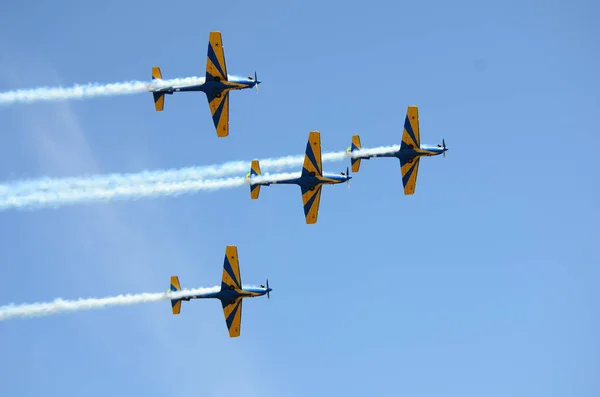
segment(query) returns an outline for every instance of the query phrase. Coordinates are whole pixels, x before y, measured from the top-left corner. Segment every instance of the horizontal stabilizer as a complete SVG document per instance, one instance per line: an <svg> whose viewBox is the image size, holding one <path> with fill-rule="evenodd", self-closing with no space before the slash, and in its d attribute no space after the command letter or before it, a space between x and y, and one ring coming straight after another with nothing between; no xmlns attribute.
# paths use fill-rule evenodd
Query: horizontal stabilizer
<svg viewBox="0 0 600 397"><path fill-rule="evenodd" d="M152 79L162 79L162 74L160 69L161 68L156 66L152 68Z"/></svg>
<svg viewBox="0 0 600 397"><path fill-rule="evenodd" d="M180 291L181 289L179 281L178 276L171 276L170 289L171 292ZM176 315L180 313L182 300L180 299L172 299L171 302L172 308L172 312L175 316Z"/></svg>
<svg viewBox="0 0 600 397"><path fill-rule="evenodd" d="M163 111L164 107L164 103L165 95L164 93L154 92L153 93L153 94L155 106L156 111Z"/></svg>
<svg viewBox="0 0 600 397"><path fill-rule="evenodd" d="M155 106L156 111L162 111L164 108L164 99L165 101L164 93L154 92L153 91L153 95ZM152 79L161 79L162 81L162 75L161 71L159 67L156 66L152 68Z"/></svg>
<svg viewBox="0 0 600 397"><path fill-rule="evenodd" d="M247 174L247 178L249 179L253 177L260 176L261 174L259 162L258 160L252 160L251 165L251 169L249 173ZM260 189L261 185L259 184L254 184L250 186L251 199L258 199L259 197Z"/></svg>
<svg viewBox="0 0 600 397"><path fill-rule="evenodd" d="M350 147L348 148L350 153L361 149L361 144L359 135L354 135L352 138L352 143ZM361 158L351 158L351 162L352 172L358 172L360 167L361 162Z"/></svg>

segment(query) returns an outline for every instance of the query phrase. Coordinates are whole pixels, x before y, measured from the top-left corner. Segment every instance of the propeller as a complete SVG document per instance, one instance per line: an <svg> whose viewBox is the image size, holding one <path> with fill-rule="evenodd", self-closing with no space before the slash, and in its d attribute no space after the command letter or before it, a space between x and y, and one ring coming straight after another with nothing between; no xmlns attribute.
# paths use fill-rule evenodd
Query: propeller
<svg viewBox="0 0 600 397"><path fill-rule="evenodd" d="M349 177L349 168L347 167L345 174L342 170L341 175L343 175ZM350 181L350 180L351 179L347 178L346 182L349 188Z"/></svg>
<svg viewBox="0 0 600 397"><path fill-rule="evenodd" d="M255 84L257 95L259 91L259 86L258 88L259 82L257 77L257 73L255 70L255 74L254 76L255 80Z"/></svg>
<svg viewBox="0 0 600 397"><path fill-rule="evenodd" d="M443 140L443 150L444 148L443 156L445 159L446 155L446 151L447 149L444 138Z"/></svg>
<svg viewBox="0 0 600 397"><path fill-rule="evenodd" d="M349 167L347 167L346 174L347 178L348 177L346 181L348 188L350 187L350 180L349 175L350 177L349 171Z"/></svg>
<svg viewBox="0 0 600 397"><path fill-rule="evenodd" d="M269 283L267 278L266 281L267 295L268 299L270 299Z"/></svg>

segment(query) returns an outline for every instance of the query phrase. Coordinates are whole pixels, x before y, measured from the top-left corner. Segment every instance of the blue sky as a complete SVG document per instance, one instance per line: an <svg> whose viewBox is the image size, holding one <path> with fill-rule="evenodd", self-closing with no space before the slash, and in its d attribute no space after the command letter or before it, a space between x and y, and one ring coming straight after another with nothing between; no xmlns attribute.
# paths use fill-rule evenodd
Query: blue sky
<svg viewBox="0 0 600 397"><path fill-rule="evenodd" d="M272 298L245 301L240 339L229 339L218 300L184 303L181 316L172 316L167 302L0 323L0 368L3 396L44 395L80 396L189 394L211 396L240 392L257 395L564 396L597 396L600 390L599 258L598 122L599 5L591 1L420 2L411 4L375 1L338 4L319 2L235 1L208 6L199 2L111 1L7 2L0 17L0 92L20 88L149 79L152 65L160 65L165 79L204 74L208 31L222 30L229 73L247 76L258 70L262 91L233 92L230 103L230 137L217 139L203 93L167 96L164 113L155 112L150 94L0 107L0 180L48 176L54 177L173 168L303 153L309 130L321 130L323 151L345 150L353 134L360 134L364 148L399 143L407 105L419 105L422 143L435 144L446 138L448 156L423 159L415 195L404 197L398 161L384 158L365 162L350 187L325 186L317 226L304 224L299 187L288 186L263 187L259 201L252 201L246 188L166 198L83 205L28 212L8 211L0 214L0 304L167 290L169 275L178 274L184 287L212 286L220 282L225 245L238 245L243 283L259 284L269 277ZM325 171L340 172L347 163L325 163Z"/></svg>

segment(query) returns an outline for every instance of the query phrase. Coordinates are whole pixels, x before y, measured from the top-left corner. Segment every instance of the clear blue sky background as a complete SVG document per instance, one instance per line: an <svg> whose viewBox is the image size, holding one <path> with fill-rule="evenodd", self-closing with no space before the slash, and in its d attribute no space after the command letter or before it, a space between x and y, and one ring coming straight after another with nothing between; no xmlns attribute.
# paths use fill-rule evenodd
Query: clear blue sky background
<svg viewBox="0 0 600 397"><path fill-rule="evenodd" d="M259 96L250 90L231 94L230 137L217 139L204 93L167 96L164 113L155 112L150 94L4 107L0 109L0 179L143 171L303 153L309 130L321 130L323 151L345 150L353 134L360 133L365 148L400 142L406 106L419 105L422 143L437 144L445 137L449 156L423 159L415 196L404 196L398 162L390 158L366 161L348 189L343 185L324 187L318 225L305 225L299 188L286 186L263 187L259 201L251 201L247 187L178 197L80 205L53 210L0 212L0 304L167 290L170 275L178 274L184 287L213 286L220 282L225 245L238 245L243 282L257 285L268 277L274 290L270 298L252 299L244 304L241 338L229 339L219 301L184 302L181 316L172 316L168 302L0 323L0 382L3 396L220 395L233 392L247 395L516 396L600 396L599 198L598 178L599 4L592 1L530 1L320 2L239 1L225 2L104 1L6 2L0 17L0 90L84 83L150 79L151 66L161 65L164 78L204 75L208 32L222 30L229 73L247 76L256 71L263 82ZM325 163L325 171L340 172L347 163Z"/></svg>

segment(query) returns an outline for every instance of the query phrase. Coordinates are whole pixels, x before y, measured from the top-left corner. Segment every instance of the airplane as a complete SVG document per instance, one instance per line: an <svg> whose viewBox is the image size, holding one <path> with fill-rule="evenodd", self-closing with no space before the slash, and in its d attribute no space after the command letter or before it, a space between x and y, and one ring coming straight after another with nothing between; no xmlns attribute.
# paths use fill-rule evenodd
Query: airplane
<svg viewBox="0 0 600 397"><path fill-rule="evenodd" d="M261 82L257 78L256 71L254 77L250 76L246 78L228 75L227 72L221 36L219 31L210 32L209 38L206 73L205 83L193 85L185 85L156 88L150 85L150 90L153 94L156 111L162 111L164 107L165 94L171 95L175 92L197 91L201 91L206 94L207 98L218 137L227 137L229 133L229 91L234 90L240 90L255 87L258 93L258 86ZM162 74L160 68L156 66L152 68L152 80L158 79L162 81Z"/></svg>
<svg viewBox="0 0 600 397"><path fill-rule="evenodd" d="M295 184L300 186L301 190L305 216L307 224L316 224L317 220L321 194L321 189L323 184L336 184L344 182L348 183L351 178L348 168L341 175L333 174L323 174L322 168L320 132L316 131L310 132L305 154L304 163L300 177L255 182L251 180L261 175L259 160L252 160L250 172L245 175L250 184L251 199L258 199L261 186L268 186L272 184Z"/></svg>
<svg viewBox="0 0 600 397"><path fill-rule="evenodd" d="M180 314L181 306L182 301L189 301L193 299L204 299L215 298L220 300L222 305L229 334L231 338L237 337L240 335L242 303L243 298L255 297L264 295L266 294L269 299L271 290L267 279L265 288L264 284L259 287L242 287L242 283L240 274L237 246L227 246L224 261L221 288L218 292L214 292L200 295L185 297L171 300L172 312L174 316ZM177 276L171 276L170 287L170 291L174 292L182 290Z"/></svg>
<svg viewBox="0 0 600 397"><path fill-rule="evenodd" d="M361 159L368 159L378 157L397 157L400 161L401 170L405 196L414 194L417 178L420 158L423 156L434 156L444 154L448 150L444 139L441 145L439 144L435 147L425 145L421 145L420 140L418 110L418 106L409 106L406 114L401 144L399 150L389 153L377 154L353 157L351 159L352 172L358 172L361 164ZM361 149L360 139L359 135L353 135L351 146L347 148L347 153L351 155L354 152Z"/></svg>

